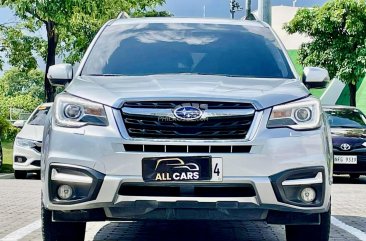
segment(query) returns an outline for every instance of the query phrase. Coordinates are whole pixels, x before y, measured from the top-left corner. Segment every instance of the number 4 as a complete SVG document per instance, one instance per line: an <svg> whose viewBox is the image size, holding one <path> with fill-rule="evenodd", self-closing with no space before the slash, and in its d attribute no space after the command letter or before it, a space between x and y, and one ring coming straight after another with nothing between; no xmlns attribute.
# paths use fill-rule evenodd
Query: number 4
<svg viewBox="0 0 366 241"><path fill-rule="evenodd" d="M214 173L218 175L216 176L220 176L220 167L219 169L218 164L217 162L214 169Z"/></svg>

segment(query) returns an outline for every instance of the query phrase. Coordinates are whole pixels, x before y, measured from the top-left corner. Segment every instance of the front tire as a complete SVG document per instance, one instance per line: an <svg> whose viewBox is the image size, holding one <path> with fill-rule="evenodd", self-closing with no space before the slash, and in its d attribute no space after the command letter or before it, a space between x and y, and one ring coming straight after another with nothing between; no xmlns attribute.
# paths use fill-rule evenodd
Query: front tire
<svg viewBox="0 0 366 241"><path fill-rule="evenodd" d="M26 179L27 175L27 172L25 171L19 171L15 170L14 173L15 179Z"/></svg>
<svg viewBox="0 0 366 241"><path fill-rule="evenodd" d="M329 209L329 211L325 213L322 213L320 219L320 225L286 225L286 240L289 241L327 241L329 240L331 221L331 209Z"/></svg>
<svg viewBox="0 0 366 241"><path fill-rule="evenodd" d="M44 208L43 204L42 206L41 214L42 218L42 235L44 241L84 241L85 238L86 222L52 222L52 212Z"/></svg>

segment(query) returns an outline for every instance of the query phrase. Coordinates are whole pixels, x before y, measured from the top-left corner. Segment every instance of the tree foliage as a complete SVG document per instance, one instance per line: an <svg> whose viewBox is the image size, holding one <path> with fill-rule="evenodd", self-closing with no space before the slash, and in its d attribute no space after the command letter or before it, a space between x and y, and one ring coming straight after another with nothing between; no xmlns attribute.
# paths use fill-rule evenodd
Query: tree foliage
<svg viewBox="0 0 366 241"><path fill-rule="evenodd" d="M17 129L12 126L8 120L10 116L10 109L13 108L19 109L24 112L31 113L38 105L42 103L42 100L35 98L29 94L22 94L15 96L7 97L0 95L0 104L1 102L0 109L0 138L7 140L13 140L13 139L17 133ZM13 118L17 119L17 116L13 116Z"/></svg>
<svg viewBox="0 0 366 241"><path fill-rule="evenodd" d="M3 76L0 79L0 90L1 94L5 97L14 97L20 95L29 95L35 99L41 100L44 99L43 84L43 80L44 72L38 69L32 69L28 71L23 71L15 67L14 67L9 70L5 72Z"/></svg>
<svg viewBox="0 0 366 241"><path fill-rule="evenodd" d="M30 113L41 103L44 97L43 84L43 79L44 73L36 68L29 71L24 71L17 68L12 68L4 73L4 74L0 79L0 135L2 139L11 140L14 138L18 131L18 129L13 127L8 120L10 117L10 109L14 108ZM13 118L17 118L16 114Z"/></svg>
<svg viewBox="0 0 366 241"><path fill-rule="evenodd" d="M33 69L37 68L37 62L36 57L43 57L40 53L44 53L45 44L46 44L44 40L38 37L23 34L23 29L22 24L19 24L15 26L0 26L0 40L1 50L5 55L10 65L15 66L22 70L26 70ZM1 61L0 69L2 69L3 60Z"/></svg>
<svg viewBox="0 0 366 241"><path fill-rule="evenodd" d="M161 11L151 10L150 11L140 12L142 11L134 12L132 16L135 17L171 17L174 15L169 12L165 11Z"/></svg>
<svg viewBox="0 0 366 241"><path fill-rule="evenodd" d="M317 66L326 68L329 72L331 77L336 77L348 84L351 93L350 98L350 105L356 105L356 83L365 76L366 70L366 2L357 0L330 0L321 7L317 7L309 9L300 9L294 18L285 28L289 34L297 32L311 37L312 41L308 43L304 43L299 50L299 61L305 66Z"/></svg>
<svg viewBox="0 0 366 241"><path fill-rule="evenodd" d="M43 95L43 77L44 73L38 69L27 71L22 71L15 67L3 73L5 74L0 78L0 115L4 118L9 118L9 108L16 108L21 109L25 111L32 112L36 106L42 103Z"/></svg>
<svg viewBox="0 0 366 241"><path fill-rule="evenodd" d="M114 18L122 11L129 13L139 13L148 12L151 8L163 3L164 0L90 0L0 0L0 4L8 7L13 10L20 21L18 25L10 27L2 26L2 35L0 38L2 48L12 65L17 66L21 69L34 68L36 64L36 57L41 55L46 63L46 74L50 65L55 64L55 59L57 55L63 56L66 62L73 63L78 62L98 30L108 20ZM55 89L51 87L45 75L45 92L47 101L52 101ZM46 32L46 39L42 36L38 36L40 31Z"/></svg>
<svg viewBox="0 0 366 241"><path fill-rule="evenodd" d="M0 139L4 141L4 140L9 141L13 141L16 135L19 131L20 130L16 128L11 125L10 122L1 116L0 117Z"/></svg>

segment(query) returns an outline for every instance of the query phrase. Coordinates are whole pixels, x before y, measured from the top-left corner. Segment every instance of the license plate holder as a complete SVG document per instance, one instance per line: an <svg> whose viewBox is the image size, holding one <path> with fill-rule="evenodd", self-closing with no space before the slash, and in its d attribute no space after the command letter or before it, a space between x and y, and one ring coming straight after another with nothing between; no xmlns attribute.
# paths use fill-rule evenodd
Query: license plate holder
<svg viewBox="0 0 366 241"><path fill-rule="evenodd" d="M212 178L212 156L200 156L196 157L164 157L142 158L142 177L145 182L172 182L181 181L185 182L194 181L210 181Z"/></svg>
<svg viewBox="0 0 366 241"><path fill-rule="evenodd" d="M347 155L348 156L344 155L345 156L341 155L334 155L334 164L357 164L357 156Z"/></svg>

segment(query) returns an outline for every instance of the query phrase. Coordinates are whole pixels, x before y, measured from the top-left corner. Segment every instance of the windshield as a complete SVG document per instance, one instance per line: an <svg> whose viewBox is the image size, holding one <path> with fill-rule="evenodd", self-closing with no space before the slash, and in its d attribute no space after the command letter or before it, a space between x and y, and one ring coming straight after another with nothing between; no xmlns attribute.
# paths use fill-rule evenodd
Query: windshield
<svg viewBox="0 0 366 241"><path fill-rule="evenodd" d="M27 124L31 125L44 126L46 118L47 115L50 109L50 107L41 106L35 111L29 119L29 120Z"/></svg>
<svg viewBox="0 0 366 241"><path fill-rule="evenodd" d="M172 24L168 23L155 23L145 24L118 24L107 27L96 42L83 68L82 75L123 75L136 76L166 74L194 74L236 76L260 78L295 78L283 52L273 34L268 28L262 27L235 25L179 23Z"/></svg>
<svg viewBox="0 0 366 241"><path fill-rule="evenodd" d="M366 122L365 116L364 116L362 112L356 109L333 109L331 110L325 110L325 112L327 116L328 121L331 127L336 128L365 128Z"/></svg>

